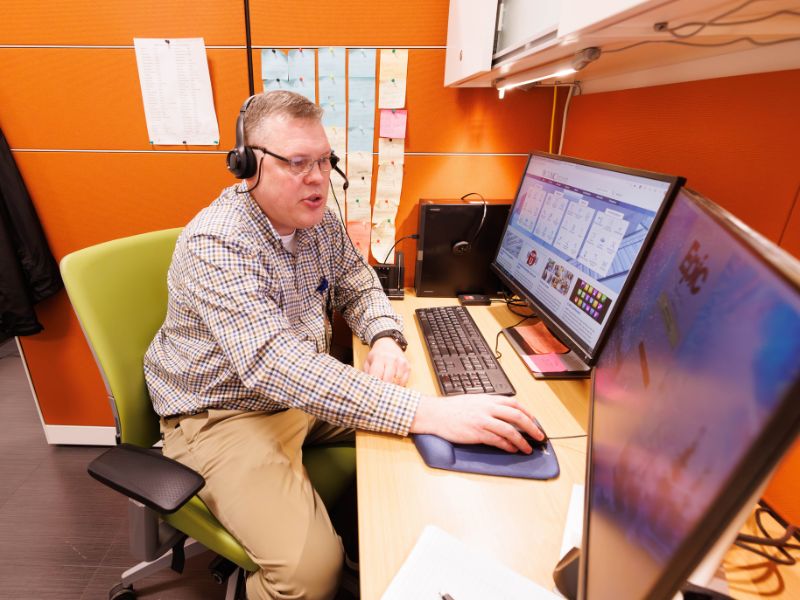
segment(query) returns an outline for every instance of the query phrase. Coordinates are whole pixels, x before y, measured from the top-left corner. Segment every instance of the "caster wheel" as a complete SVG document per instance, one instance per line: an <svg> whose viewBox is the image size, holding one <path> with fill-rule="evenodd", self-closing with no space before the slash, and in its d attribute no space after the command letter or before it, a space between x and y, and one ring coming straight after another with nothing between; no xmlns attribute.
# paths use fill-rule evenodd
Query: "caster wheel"
<svg viewBox="0 0 800 600"><path fill-rule="evenodd" d="M225 584L232 573L236 570L237 566L232 562L218 555L210 564L209 567L213 580L218 584Z"/></svg>
<svg viewBox="0 0 800 600"><path fill-rule="evenodd" d="M121 582L112 588L109 593L109 600L136 600L137 597L132 585L124 586Z"/></svg>

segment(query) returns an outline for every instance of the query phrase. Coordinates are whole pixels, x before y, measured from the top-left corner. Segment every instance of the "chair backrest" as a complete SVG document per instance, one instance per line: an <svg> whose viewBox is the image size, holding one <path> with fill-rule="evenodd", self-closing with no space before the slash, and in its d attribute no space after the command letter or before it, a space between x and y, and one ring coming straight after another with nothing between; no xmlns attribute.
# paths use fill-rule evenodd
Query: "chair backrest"
<svg viewBox="0 0 800 600"><path fill-rule="evenodd" d="M159 438L158 417L154 411L144 379L143 355L164 320L167 306L167 274L177 237L182 229L177 228L138 235L111 241L77 251L62 258L60 267L67 293L104 379L116 420L117 441L149 447Z"/></svg>

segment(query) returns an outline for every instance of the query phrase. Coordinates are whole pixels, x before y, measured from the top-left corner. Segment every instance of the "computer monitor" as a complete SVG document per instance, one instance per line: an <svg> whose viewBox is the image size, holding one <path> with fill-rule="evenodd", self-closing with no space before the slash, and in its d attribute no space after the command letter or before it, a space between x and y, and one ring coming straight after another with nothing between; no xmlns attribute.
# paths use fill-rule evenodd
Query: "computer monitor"
<svg viewBox="0 0 800 600"><path fill-rule="evenodd" d="M578 598L596 600L611 598L671 599L800 432L800 263L701 196L681 189L666 218L602 352L594 372L584 523Z"/></svg>
<svg viewBox="0 0 800 600"><path fill-rule="evenodd" d="M677 177L543 153L532 153L529 158L492 265L493 269L507 286L526 301L558 340L564 344L570 353L556 352L534 360L533 369L556 376L573 372L587 372L595 360L604 337L662 217L682 180Z"/></svg>

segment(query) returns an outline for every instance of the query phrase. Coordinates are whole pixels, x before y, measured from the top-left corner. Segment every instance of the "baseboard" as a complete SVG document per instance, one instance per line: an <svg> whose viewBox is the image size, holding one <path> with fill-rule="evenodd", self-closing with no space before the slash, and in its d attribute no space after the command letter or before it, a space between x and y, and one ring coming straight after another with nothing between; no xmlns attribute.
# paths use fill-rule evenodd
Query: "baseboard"
<svg viewBox="0 0 800 600"><path fill-rule="evenodd" d="M52 445L78 445L101 446L113 446L116 444L115 439L115 428L110 426L86 426L52 425L44 424L44 430L47 442Z"/></svg>

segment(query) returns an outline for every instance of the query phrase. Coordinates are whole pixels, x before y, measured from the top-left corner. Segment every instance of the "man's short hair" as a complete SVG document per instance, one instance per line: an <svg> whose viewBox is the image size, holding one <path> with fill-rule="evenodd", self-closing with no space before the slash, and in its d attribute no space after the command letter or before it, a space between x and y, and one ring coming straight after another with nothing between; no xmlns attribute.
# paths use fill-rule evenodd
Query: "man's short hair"
<svg viewBox="0 0 800 600"><path fill-rule="evenodd" d="M267 118L275 116L295 119L322 120L323 109L303 96L294 92L278 90L256 95L247 107L244 119L245 143L252 143L252 138Z"/></svg>

